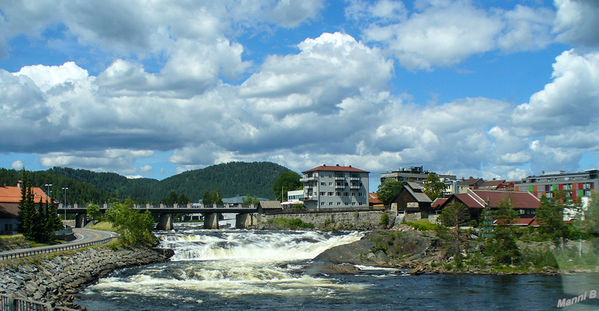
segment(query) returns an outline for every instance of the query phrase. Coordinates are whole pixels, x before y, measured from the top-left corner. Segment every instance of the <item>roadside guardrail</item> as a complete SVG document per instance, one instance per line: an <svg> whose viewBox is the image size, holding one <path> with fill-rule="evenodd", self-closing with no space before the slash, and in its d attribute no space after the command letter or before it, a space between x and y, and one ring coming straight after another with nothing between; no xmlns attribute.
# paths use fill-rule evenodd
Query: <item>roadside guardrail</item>
<svg viewBox="0 0 599 311"><path fill-rule="evenodd" d="M53 307L48 303L38 302L24 298L15 297L11 295L0 294L0 310L5 311L69 311L75 311L77 310L65 307Z"/></svg>
<svg viewBox="0 0 599 311"><path fill-rule="evenodd" d="M114 239L117 236L111 236L111 237L95 241L87 242L78 242L55 245L45 246L32 248L22 249L13 250L0 252L0 260L14 259L33 255L40 254L49 253L59 251L63 251L76 249L88 246L101 244L106 243Z"/></svg>

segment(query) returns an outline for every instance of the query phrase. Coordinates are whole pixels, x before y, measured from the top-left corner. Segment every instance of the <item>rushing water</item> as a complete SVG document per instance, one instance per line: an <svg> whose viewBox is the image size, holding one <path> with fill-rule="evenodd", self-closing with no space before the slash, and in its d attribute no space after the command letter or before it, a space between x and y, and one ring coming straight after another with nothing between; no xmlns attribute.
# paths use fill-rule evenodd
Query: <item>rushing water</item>
<svg viewBox="0 0 599 311"><path fill-rule="evenodd" d="M324 310L556 310L558 299L569 298L593 290L599 290L599 281L596 275L584 274L561 276L543 276L535 275L513 276L447 275L431 275L411 276L394 269L377 269L370 267L359 267L364 271L356 275L329 275L318 272L311 264L311 260L326 249L358 240L363 235L357 232L205 230L182 226L175 232L164 232L159 234L162 246L174 249L175 255L170 262L119 270L83 291L77 303L92 310ZM561 310L599 310L599 299L588 299L582 302Z"/></svg>

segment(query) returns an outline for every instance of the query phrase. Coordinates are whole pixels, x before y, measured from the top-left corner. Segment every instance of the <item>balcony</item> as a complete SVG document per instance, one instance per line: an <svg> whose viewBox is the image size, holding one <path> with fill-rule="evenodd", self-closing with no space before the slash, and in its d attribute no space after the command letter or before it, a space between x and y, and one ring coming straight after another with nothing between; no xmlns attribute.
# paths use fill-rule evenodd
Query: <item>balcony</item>
<svg viewBox="0 0 599 311"><path fill-rule="evenodd" d="M345 185L343 184L336 184L335 187L335 189L344 189L345 187Z"/></svg>
<svg viewBox="0 0 599 311"><path fill-rule="evenodd" d="M345 180L345 176L334 176L334 180Z"/></svg>
<svg viewBox="0 0 599 311"><path fill-rule="evenodd" d="M315 201L317 200L317 196L315 195L309 195L311 196L307 196L302 199L304 201Z"/></svg>
<svg viewBox="0 0 599 311"><path fill-rule="evenodd" d="M311 182L309 181L314 181L317 179L314 177L303 177L302 179L301 177L299 181L302 183Z"/></svg>
<svg viewBox="0 0 599 311"><path fill-rule="evenodd" d="M350 189L359 189L362 187L359 185L352 184L350 187Z"/></svg>
<svg viewBox="0 0 599 311"><path fill-rule="evenodd" d="M352 176L348 179L350 179L350 181L360 181L360 177L354 176Z"/></svg>

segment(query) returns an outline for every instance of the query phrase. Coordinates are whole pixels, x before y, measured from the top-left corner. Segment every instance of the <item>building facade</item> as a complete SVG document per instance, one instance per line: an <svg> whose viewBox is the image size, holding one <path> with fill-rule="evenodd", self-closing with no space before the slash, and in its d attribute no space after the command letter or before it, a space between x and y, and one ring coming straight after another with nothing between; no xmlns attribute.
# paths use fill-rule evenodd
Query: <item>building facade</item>
<svg viewBox="0 0 599 311"><path fill-rule="evenodd" d="M303 172L303 177L299 181L303 183L304 197L304 206L307 208L333 208L356 207L369 207L369 172L348 166L331 166L323 165Z"/></svg>
<svg viewBox="0 0 599 311"><path fill-rule="evenodd" d="M386 173L382 173L380 178L381 182L389 178L399 181L409 182L418 182L423 183L427 178L430 171L424 171L422 166L417 167L401 168L399 170ZM437 174L441 180L456 180L456 175L447 175Z"/></svg>
<svg viewBox="0 0 599 311"><path fill-rule="evenodd" d="M594 191L597 191L599 184L599 170L586 170L588 171L573 173L566 173L562 171L545 173L539 176L532 176L526 177L522 182L514 184L514 190L522 192L530 192L534 195L539 198L543 196L552 197L554 192L560 190L565 191L567 196L574 198L590 197Z"/></svg>

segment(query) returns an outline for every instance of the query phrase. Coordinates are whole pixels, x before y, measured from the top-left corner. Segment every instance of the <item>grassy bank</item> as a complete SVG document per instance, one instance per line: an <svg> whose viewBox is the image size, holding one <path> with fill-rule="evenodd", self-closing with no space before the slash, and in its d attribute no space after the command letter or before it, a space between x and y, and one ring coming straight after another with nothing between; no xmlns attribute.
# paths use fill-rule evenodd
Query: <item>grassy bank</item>
<svg viewBox="0 0 599 311"><path fill-rule="evenodd" d="M279 217L277 218L269 219L267 223L269 228L276 229L313 229L315 224L303 222L301 219L297 218L291 219Z"/></svg>

